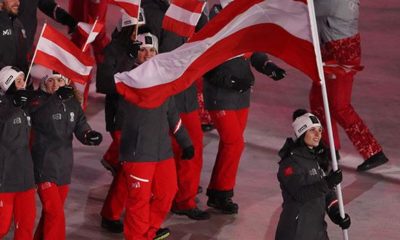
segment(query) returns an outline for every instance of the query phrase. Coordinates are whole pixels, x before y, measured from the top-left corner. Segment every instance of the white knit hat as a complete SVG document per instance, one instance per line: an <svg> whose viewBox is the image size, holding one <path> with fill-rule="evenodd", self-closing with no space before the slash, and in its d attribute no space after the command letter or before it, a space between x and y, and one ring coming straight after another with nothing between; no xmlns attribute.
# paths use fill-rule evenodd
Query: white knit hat
<svg viewBox="0 0 400 240"><path fill-rule="evenodd" d="M4 66L0 71L0 87L1 91L5 93L16 79L21 75L24 77L26 75L21 71L17 70L11 66Z"/></svg>
<svg viewBox="0 0 400 240"><path fill-rule="evenodd" d="M292 124L292 126L295 132L295 134L297 138L313 127L322 127L322 126L318 118L314 115L310 113L306 113L296 118Z"/></svg>
<svg viewBox="0 0 400 240"><path fill-rule="evenodd" d="M151 48L155 48L158 53L158 38L154 35L148 32L146 33L140 34L137 36L137 40L143 43L142 44L140 47Z"/></svg>

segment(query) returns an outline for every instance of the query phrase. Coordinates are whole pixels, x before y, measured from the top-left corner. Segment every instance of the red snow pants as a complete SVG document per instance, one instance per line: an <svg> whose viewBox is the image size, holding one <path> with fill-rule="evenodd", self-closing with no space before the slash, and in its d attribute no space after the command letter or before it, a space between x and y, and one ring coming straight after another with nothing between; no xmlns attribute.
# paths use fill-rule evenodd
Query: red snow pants
<svg viewBox="0 0 400 240"><path fill-rule="evenodd" d="M122 170L125 176L126 182L128 189L128 196L126 204L126 212L124 222L124 236L126 240L152 240L169 212L175 195L177 191L177 181L175 160L172 158L166 160L162 160L158 162L125 162L122 166Z"/></svg>
<svg viewBox="0 0 400 240"><path fill-rule="evenodd" d="M241 156L244 149L244 140L243 135L247 123L248 113L248 108L244 109L238 110L221 110L217 111L213 110L209 112L220 137L218 151L211 178L208 188L210 190L225 191L229 191L233 190L236 182L236 177Z"/></svg>
<svg viewBox="0 0 400 240"><path fill-rule="evenodd" d="M174 209L181 210L193 209L197 206L195 199L198 190L203 160L203 134L200 121L199 110L188 113L181 113L180 115L183 125L187 131L195 149L195 154L192 160L181 160L182 150L173 136L172 141L173 149L177 172L178 184L178 191L174 200Z"/></svg>
<svg viewBox="0 0 400 240"><path fill-rule="evenodd" d="M38 225L36 229L34 239L37 240L51 240L55 239L60 240L66 240L66 231L64 209L64 205L69 189L69 185L58 186L54 183L49 182L46 182L38 184L38 192L42 205L42 214Z"/></svg>
<svg viewBox="0 0 400 240"><path fill-rule="evenodd" d="M0 192L0 239L3 239L7 234L11 225L12 219L14 218L15 231L14 232L14 240L31 240L33 237L33 232L34 228L36 207L35 202L35 189L30 189L23 192Z"/></svg>
<svg viewBox="0 0 400 240"><path fill-rule="evenodd" d="M357 70L363 69L360 65L361 59L361 53L360 34L354 36L329 42L323 45L321 51L325 62L332 62L340 66L331 68L325 68L326 83L326 87L328 95L328 100L331 113L331 119L334 138L334 143L336 150L340 149L340 143L337 125L338 124L342 127L357 150L365 160L383 150L366 125L351 105L351 99L354 76ZM314 82L311 89L309 98L311 110L321 121L326 130L326 122L324 112L321 88L319 84ZM324 143L329 143L328 136L325 130L323 136ZM356 70L347 71L341 66L349 66Z"/></svg>

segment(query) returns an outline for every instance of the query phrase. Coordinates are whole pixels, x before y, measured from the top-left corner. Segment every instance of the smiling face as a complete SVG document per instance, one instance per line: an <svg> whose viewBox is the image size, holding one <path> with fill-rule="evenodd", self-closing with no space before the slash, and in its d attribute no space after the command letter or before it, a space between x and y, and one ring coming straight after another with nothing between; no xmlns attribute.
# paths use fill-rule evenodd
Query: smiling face
<svg viewBox="0 0 400 240"><path fill-rule="evenodd" d="M143 47L138 51L137 62L140 64L155 56L157 53L156 49L155 48L151 48Z"/></svg>
<svg viewBox="0 0 400 240"><path fill-rule="evenodd" d="M50 77L50 78L46 80L44 84L46 89L46 92L50 94L52 94L58 90L60 86L61 87L62 87L66 85L65 79L61 77Z"/></svg>
<svg viewBox="0 0 400 240"><path fill-rule="evenodd" d="M322 127L313 127L306 131L304 138L304 142L309 148L313 148L318 146L320 142L321 138L322 131Z"/></svg>
<svg viewBox="0 0 400 240"><path fill-rule="evenodd" d="M17 78L16 78L14 82L15 84L15 86L17 90L21 90L25 88L25 85L24 74L19 74Z"/></svg>
<svg viewBox="0 0 400 240"><path fill-rule="evenodd" d="M20 0L4 0L3 4L2 9L14 15L17 15L19 11Z"/></svg>

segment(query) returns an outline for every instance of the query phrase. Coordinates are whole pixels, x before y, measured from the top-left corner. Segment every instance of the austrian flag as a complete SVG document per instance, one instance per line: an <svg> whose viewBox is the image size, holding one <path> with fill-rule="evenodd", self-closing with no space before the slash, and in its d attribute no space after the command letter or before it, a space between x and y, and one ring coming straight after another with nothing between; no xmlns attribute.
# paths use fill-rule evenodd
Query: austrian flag
<svg viewBox="0 0 400 240"><path fill-rule="evenodd" d="M201 14L207 2L199 0L173 0L170 5L163 19L163 23L162 27L167 30L175 33L181 36L186 37L190 37L194 32L197 24L201 16Z"/></svg>
<svg viewBox="0 0 400 240"><path fill-rule="evenodd" d="M89 44L93 42L99 33L100 33L104 26L105 25L97 21L94 21L96 22L92 25L87 23L81 22L80 21L77 25L78 32L85 38L87 39L86 43Z"/></svg>
<svg viewBox="0 0 400 240"><path fill-rule="evenodd" d="M136 18L138 18L140 5L141 0L108 0L108 3L119 6L120 7L125 10L126 13L130 16Z"/></svg>
<svg viewBox="0 0 400 240"><path fill-rule="evenodd" d="M83 84L89 80L90 74L94 64L94 59L84 53L78 48L67 38L50 26L45 24L38 42L33 61L34 62L50 69L54 70L76 82Z"/></svg>
<svg viewBox="0 0 400 240"><path fill-rule="evenodd" d="M115 80L118 92L129 101L142 107L153 108L163 103L167 97L177 94L187 88L197 79L209 71L227 60L245 53L258 51L269 53L283 60L303 72L315 81L319 80L311 32L311 28L306 0L235 0L226 7L198 32L193 35L187 43L172 51L155 56L129 72L116 73Z"/></svg>

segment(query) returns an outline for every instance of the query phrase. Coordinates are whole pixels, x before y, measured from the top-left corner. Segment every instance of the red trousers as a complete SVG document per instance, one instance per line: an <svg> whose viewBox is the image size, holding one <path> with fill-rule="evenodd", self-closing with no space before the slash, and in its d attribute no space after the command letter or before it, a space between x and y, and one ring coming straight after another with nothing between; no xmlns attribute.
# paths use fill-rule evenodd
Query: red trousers
<svg viewBox="0 0 400 240"><path fill-rule="evenodd" d="M103 156L103 159L116 169L119 169L120 167L119 156L119 152L121 136L121 131L115 131L110 133L111 135L113 140L106 152Z"/></svg>
<svg viewBox="0 0 400 240"><path fill-rule="evenodd" d="M201 124L208 125L213 125L211 117L209 113L205 108L203 92L203 78L201 78L195 81L197 92L197 99L199 104L199 108L200 120Z"/></svg>
<svg viewBox="0 0 400 240"><path fill-rule="evenodd" d="M69 0L69 12L76 20L92 24L98 16L98 21L106 24L106 16L108 4L107 5L108 0ZM97 63L102 62L104 57L103 50L110 41L106 35L106 31L105 26L96 38L96 39L92 44L95 58ZM83 47L86 41L87 40L77 32L72 35L72 41L79 47Z"/></svg>
<svg viewBox="0 0 400 240"><path fill-rule="evenodd" d="M241 155L244 149L244 140L243 136L247 121L248 115L248 109L235 110L231 110L209 111L215 126L219 134L220 138L219 146L217 155L208 189L220 191L229 191L233 190L235 185L237 172Z"/></svg>
<svg viewBox="0 0 400 240"><path fill-rule="evenodd" d="M121 168L119 168L116 175L114 177L106 198L101 212L101 216L109 220L120 220L123 210L125 206L128 193L127 188L125 176Z"/></svg>
<svg viewBox="0 0 400 240"><path fill-rule="evenodd" d="M126 212L124 222L124 236L126 240L152 240L169 212L175 195L177 191L176 168L174 159L170 158L159 162L125 162L122 166L123 171L125 176L128 189L128 196L126 204Z"/></svg>
<svg viewBox="0 0 400 240"><path fill-rule="evenodd" d="M331 116L332 127L334 139L335 148L340 150L340 143L337 125L338 124L343 127L344 130L353 144L365 160L366 159L383 150L360 117L356 112L351 104L351 98L354 73L350 73L346 74L338 70L335 75L337 79L326 79L326 85ZM321 122L326 130L326 123L322 98L321 87L318 83L313 83L310 93L310 102L311 110L321 121ZM329 142L327 133L324 131L323 136L323 140L327 143Z"/></svg>
<svg viewBox="0 0 400 240"><path fill-rule="evenodd" d="M195 154L193 159L189 160L181 160L182 150L173 136L172 138L172 142L177 172L178 182L178 191L174 200L174 208L178 210L185 210L197 207L195 200L197 194L200 178L203 160L203 133L201 127L200 119L198 110L188 113L181 113L180 117L184 126L188 132L191 140L195 149Z"/></svg>
<svg viewBox="0 0 400 240"><path fill-rule="evenodd" d="M12 219L14 218L15 231L14 232L14 240L31 240L33 237L33 232L35 220L36 205L35 204L35 189L31 189L23 192L4 193L0 191L0 239L4 238L8 232L11 225Z"/></svg>
<svg viewBox="0 0 400 240"><path fill-rule="evenodd" d="M110 187L101 212L101 216L109 220L119 220L122 214L126 202L127 194L126 180L122 171L121 165L119 161L119 151L121 135L121 131L115 131L110 134L113 138L113 141L104 155L103 159L116 169L117 173L114 177Z"/></svg>
<svg viewBox="0 0 400 240"><path fill-rule="evenodd" d="M49 182L46 182L38 184L38 192L42 205L42 214L34 236L34 240L65 240L66 238L64 207L65 200L66 200L69 189L69 185L58 186L54 183Z"/></svg>

